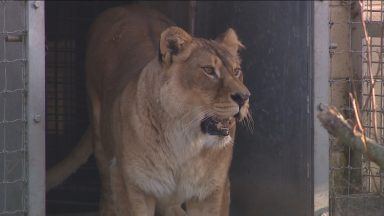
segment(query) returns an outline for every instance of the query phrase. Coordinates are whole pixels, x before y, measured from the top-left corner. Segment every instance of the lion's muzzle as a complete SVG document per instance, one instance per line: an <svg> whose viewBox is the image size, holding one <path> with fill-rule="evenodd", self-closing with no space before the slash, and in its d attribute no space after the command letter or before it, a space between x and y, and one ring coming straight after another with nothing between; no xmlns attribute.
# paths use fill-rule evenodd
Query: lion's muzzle
<svg viewBox="0 0 384 216"><path fill-rule="evenodd" d="M239 92L231 95L232 100L234 100L239 106L241 108L249 98L250 97L250 93L249 92L245 93L241 93Z"/></svg>

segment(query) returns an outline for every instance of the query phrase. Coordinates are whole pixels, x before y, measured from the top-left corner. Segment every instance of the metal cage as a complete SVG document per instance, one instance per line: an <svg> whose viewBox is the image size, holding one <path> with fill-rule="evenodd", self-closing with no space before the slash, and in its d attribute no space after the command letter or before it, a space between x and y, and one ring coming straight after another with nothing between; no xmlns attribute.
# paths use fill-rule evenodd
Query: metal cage
<svg viewBox="0 0 384 216"><path fill-rule="evenodd" d="M0 4L1 29L0 36L0 99L0 114L1 118L0 127L0 215L13 214L21 214L26 212L27 176L26 133L27 129L26 118L26 42L23 38L27 33L26 15L24 6L24 2L12 2L2 1ZM14 17L15 13L17 18Z"/></svg>
<svg viewBox="0 0 384 216"><path fill-rule="evenodd" d="M0 205L0 215L40 215L44 214L44 173L45 161L43 156L44 150L44 60L44 37L43 18L44 12L40 6L45 4L38 2L11 1L0 1L0 8L0 99Z"/></svg>
<svg viewBox="0 0 384 216"><path fill-rule="evenodd" d="M330 56L331 62L330 67L330 103L339 108L349 118L353 118L353 108L347 93L355 91L358 97L362 116L363 125L368 136L373 137L374 124L373 119L377 119L378 137L379 142L383 142L384 128L384 98L382 56L383 45L380 39L382 35L383 17L384 10L382 1L364 0L363 5L363 19L367 26L370 43L368 48L365 41L361 13L361 8L358 1L330 1ZM384 199L381 194L384 188L384 176L379 167L360 154L337 144L336 140L331 140L330 153L330 215L339 215L352 216L356 215L377 216L384 214ZM371 86L368 70L368 55L372 56L371 70L374 74L376 107L372 107L372 98L368 99L367 106L363 106L369 95Z"/></svg>

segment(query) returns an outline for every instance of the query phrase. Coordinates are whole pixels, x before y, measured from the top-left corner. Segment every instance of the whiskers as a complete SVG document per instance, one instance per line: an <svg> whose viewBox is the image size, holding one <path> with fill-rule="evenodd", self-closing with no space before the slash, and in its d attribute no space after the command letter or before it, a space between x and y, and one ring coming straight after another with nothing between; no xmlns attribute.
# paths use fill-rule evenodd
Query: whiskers
<svg viewBox="0 0 384 216"><path fill-rule="evenodd" d="M251 108L249 107L245 115L240 121L241 125L247 129L248 129L248 130L252 135L253 133L255 128L254 125L254 120L253 120Z"/></svg>

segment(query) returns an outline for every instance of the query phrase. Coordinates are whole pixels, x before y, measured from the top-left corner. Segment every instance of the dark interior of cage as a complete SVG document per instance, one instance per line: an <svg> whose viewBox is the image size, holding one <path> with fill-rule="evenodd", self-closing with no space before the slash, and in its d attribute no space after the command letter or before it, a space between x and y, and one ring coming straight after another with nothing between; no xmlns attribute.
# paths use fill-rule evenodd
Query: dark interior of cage
<svg viewBox="0 0 384 216"><path fill-rule="evenodd" d="M85 52L88 28L94 19L105 9L119 5L137 3L160 10L179 26L189 31L193 22L195 36L213 39L229 27L233 27L247 48L240 52L243 60L242 65L247 84L252 94L250 101L254 122L252 130L240 125L237 135L231 172L231 215L254 215L256 211L262 215L307 215L311 205L311 179L307 177L307 164L311 161L310 128L307 107L310 89L308 69L308 47L303 41L307 40L307 4L303 2L209 2L197 1L194 8L193 1L172 1L160 2L156 1L136 2L102 1L45 1L46 43L46 164L48 168L66 157L77 143L89 124L84 66ZM100 193L100 182L95 160L92 158L64 182L46 194L46 207L48 215L79 212L97 212ZM306 130L309 133L298 133Z"/></svg>
<svg viewBox="0 0 384 216"><path fill-rule="evenodd" d="M46 116L46 155L48 168L64 158L76 144L88 125L88 116L87 99L85 87L84 65L86 42L86 34L91 23L99 13L110 7L126 4L126 2L81 2L47 1L46 6ZM100 185L95 159L91 160L66 181L47 194L47 212L52 213L89 211L97 211ZM188 28L188 12L189 6L188 2L178 2L157 4L153 2L144 6L151 6L164 12L181 27Z"/></svg>

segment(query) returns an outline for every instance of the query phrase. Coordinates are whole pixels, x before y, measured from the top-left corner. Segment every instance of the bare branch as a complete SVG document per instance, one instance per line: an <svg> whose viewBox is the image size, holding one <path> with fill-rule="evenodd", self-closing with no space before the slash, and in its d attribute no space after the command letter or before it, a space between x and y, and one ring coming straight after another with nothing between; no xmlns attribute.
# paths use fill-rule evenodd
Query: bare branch
<svg viewBox="0 0 384 216"><path fill-rule="evenodd" d="M319 111L317 116L321 123L323 127L327 130L329 134L337 138L338 142L351 147L353 150L358 151L364 154L368 154L370 159L377 164L382 168L384 168L384 147L372 139L365 137L366 145L366 149L365 149L363 141L361 132L354 130L352 125L341 115L335 107L331 106L321 105L321 103L318 107Z"/></svg>

